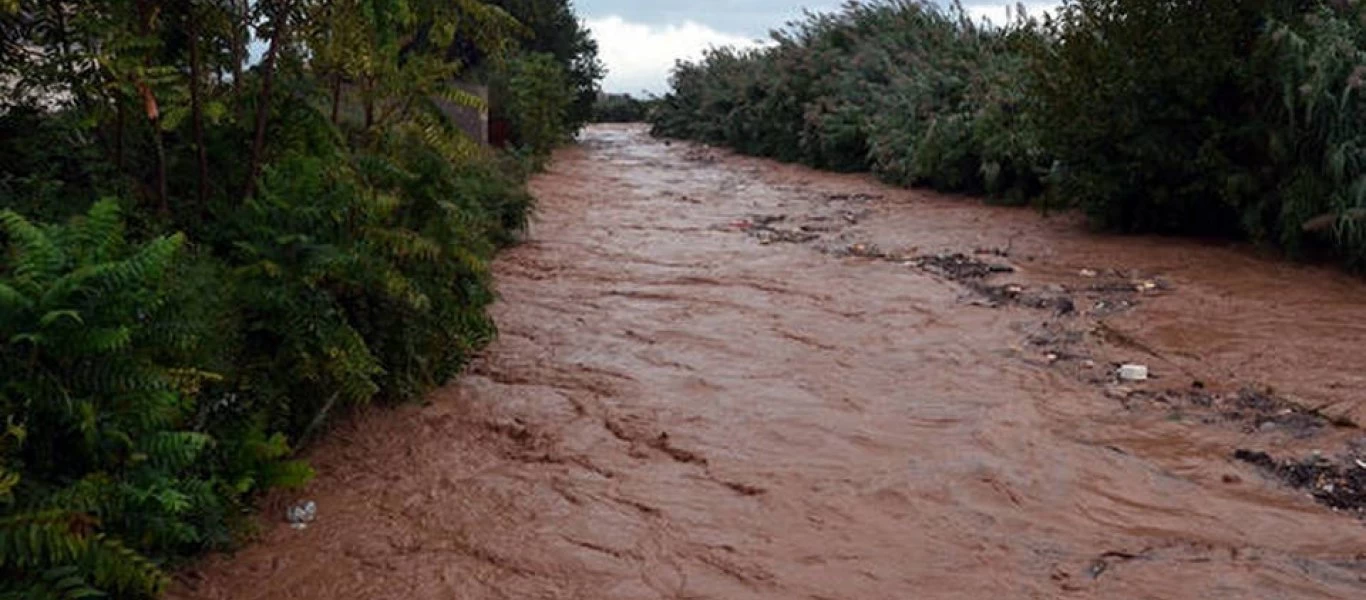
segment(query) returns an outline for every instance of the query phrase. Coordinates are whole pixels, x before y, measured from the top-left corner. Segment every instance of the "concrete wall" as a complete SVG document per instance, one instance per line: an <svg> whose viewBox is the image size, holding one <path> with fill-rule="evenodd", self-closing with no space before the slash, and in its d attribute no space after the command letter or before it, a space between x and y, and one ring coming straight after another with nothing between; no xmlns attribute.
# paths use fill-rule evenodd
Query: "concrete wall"
<svg viewBox="0 0 1366 600"><path fill-rule="evenodd" d="M489 120L487 107L489 98L487 86L463 82L457 82L455 86L483 100L484 107L479 109L457 105L443 99L438 99L437 103L452 121L479 143L486 146L489 142Z"/></svg>

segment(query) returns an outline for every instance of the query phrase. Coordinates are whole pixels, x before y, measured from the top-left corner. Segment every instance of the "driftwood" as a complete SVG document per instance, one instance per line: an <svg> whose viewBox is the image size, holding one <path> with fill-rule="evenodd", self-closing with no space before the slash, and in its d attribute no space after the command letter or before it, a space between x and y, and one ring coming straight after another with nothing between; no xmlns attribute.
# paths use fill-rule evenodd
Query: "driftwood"
<svg viewBox="0 0 1366 600"><path fill-rule="evenodd" d="M1302 230L1307 232L1318 231L1330 228L1340 219L1361 220L1366 220L1366 208L1353 208L1340 213L1327 213L1308 220L1302 226Z"/></svg>

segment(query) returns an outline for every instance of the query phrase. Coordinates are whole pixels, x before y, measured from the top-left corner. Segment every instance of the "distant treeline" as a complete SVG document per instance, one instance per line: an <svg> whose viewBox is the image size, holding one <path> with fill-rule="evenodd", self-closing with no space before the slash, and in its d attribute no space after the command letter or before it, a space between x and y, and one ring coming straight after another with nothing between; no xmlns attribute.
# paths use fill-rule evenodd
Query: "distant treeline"
<svg viewBox="0 0 1366 600"><path fill-rule="evenodd" d="M621 123L642 122L646 121L652 108L659 102L655 99L642 100L636 98L629 94L600 94L594 106L593 113L593 121L603 123Z"/></svg>
<svg viewBox="0 0 1366 600"><path fill-rule="evenodd" d="M932 3L883 0L849 5L838 13L814 15L773 34L774 45L754 50L717 49L697 62L678 64L671 79L672 90L650 116L656 135L696 139L750 153L842 171L871 171L890 182L987 195L1000 202L1080 207L1097 225L1118 230L1239 236L1280 247L1293 254L1323 247L1358 268L1366 264L1366 11L1360 2L1296 0L1071 0L1044 19L1018 15L999 27L972 21L958 4L942 11Z"/></svg>

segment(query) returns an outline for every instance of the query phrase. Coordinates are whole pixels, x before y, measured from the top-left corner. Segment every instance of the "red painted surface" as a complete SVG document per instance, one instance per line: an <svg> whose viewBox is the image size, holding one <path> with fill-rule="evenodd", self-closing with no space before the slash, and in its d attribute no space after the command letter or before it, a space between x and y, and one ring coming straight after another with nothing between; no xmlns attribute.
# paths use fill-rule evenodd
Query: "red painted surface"
<svg viewBox="0 0 1366 600"><path fill-rule="evenodd" d="M501 148L507 146L510 141L511 134L510 123L507 119L490 119L489 126L489 142L492 146Z"/></svg>

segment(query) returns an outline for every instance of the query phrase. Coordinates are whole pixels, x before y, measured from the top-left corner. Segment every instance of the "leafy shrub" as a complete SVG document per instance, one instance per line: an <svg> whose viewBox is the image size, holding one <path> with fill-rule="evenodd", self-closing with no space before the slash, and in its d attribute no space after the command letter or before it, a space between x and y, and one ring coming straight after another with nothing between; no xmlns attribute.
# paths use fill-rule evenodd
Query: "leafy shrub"
<svg viewBox="0 0 1366 600"><path fill-rule="evenodd" d="M194 310L194 299L174 292L167 277L183 257L184 236L159 237L134 247L125 240L117 203L101 200L85 216L63 226L41 227L10 211L0 212L7 256L0 280L0 368L8 375L0 388L0 412L7 418L0 455L0 568L13 594L38 594L45 589L70 595L88 589L135 595L156 593L164 581L158 570L135 552L174 553L200 548L225 537L224 524L250 489L235 486L212 467L215 438L194 423L198 394L222 376L191 360L208 352L202 330L177 319Z"/></svg>
<svg viewBox="0 0 1366 600"><path fill-rule="evenodd" d="M685 137L731 146L741 151L841 171L870 170L890 181L906 184L927 184L943 190L985 192L1022 203L1041 187L1040 173L1049 161L1031 130L1033 122L1020 116L1023 92L1020 74L1027 59L1025 51L1040 38L1034 22L1021 18L1000 29L972 23L957 4L945 11L921 2L892 1L850 5L837 14L817 14L773 34L773 46L741 51L725 48L709 51L700 62L677 64L671 80L673 92L665 96L651 118L655 135ZM1012 133L1002 134L1001 126L1010 126Z"/></svg>
<svg viewBox="0 0 1366 600"><path fill-rule="evenodd" d="M1366 99L1361 92L1366 83L1366 7L1358 3L1334 3L1315 7L1306 13L1266 24L1264 41L1274 72L1266 92L1274 94L1284 112L1266 140L1266 155L1278 174L1272 196L1257 198L1243 207L1243 226L1254 237L1275 239L1288 248L1299 249L1309 235L1328 240L1357 267L1366 267L1366 126Z"/></svg>
<svg viewBox="0 0 1366 600"><path fill-rule="evenodd" d="M562 72L572 100L565 112L565 134L572 135L592 119L594 105L598 92L598 84L604 74L604 66L598 58L598 47L586 25L575 13L572 0L491 0L489 4L502 8L527 29L519 45L524 52L548 55ZM457 52L461 59L475 65L480 57L471 52ZM515 120L520 117L520 113L510 112L506 115Z"/></svg>
<svg viewBox="0 0 1366 600"><path fill-rule="evenodd" d="M1137 2L1082 0L1065 6L1051 30L1060 42L1037 62L1035 70L1045 141L1062 161L1056 182L1060 193L1071 197L1099 223L1111 228L1242 235L1299 252L1307 241L1325 241L1355 265L1366 259L1361 216L1366 203L1366 180L1362 169L1361 88L1365 65L1366 16L1360 4L1279 0L1193 4L1152 0Z"/></svg>
<svg viewBox="0 0 1366 600"><path fill-rule="evenodd" d="M1036 87L1045 142L1061 162L1058 193L1071 199L1101 225L1120 229L1186 232L1226 232L1237 223L1238 191L1213 173L1232 175L1230 167L1244 161L1238 154L1259 145L1255 139L1268 126L1258 122L1245 90L1256 73L1253 52L1257 23L1269 3L1226 0L1198 4L1164 1L1087 0L1064 5L1049 30L1057 40L1036 63Z"/></svg>
<svg viewBox="0 0 1366 600"><path fill-rule="evenodd" d="M494 89L495 104L500 114L509 116L513 126L512 135L514 143L537 156L547 155L551 149L566 141L571 131L569 124L569 111L574 102L574 95L563 70L551 55L539 53L521 53L509 59L499 70Z"/></svg>

